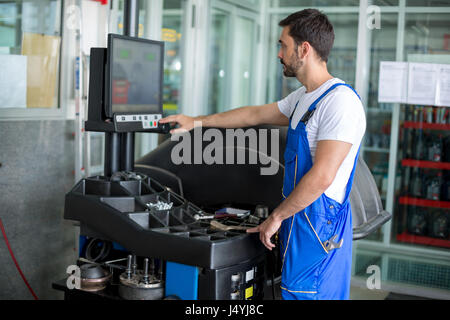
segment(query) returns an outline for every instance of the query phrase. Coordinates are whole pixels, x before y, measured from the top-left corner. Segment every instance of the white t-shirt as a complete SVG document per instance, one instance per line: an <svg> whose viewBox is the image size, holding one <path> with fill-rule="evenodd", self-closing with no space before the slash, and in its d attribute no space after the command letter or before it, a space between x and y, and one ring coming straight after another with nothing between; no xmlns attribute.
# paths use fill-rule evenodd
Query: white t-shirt
<svg viewBox="0 0 450 320"><path fill-rule="evenodd" d="M338 86L321 99L317 105L316 110L308 122L306 126L307 135L313 161L314 162L315 153L318 141L325 140L337 140L353 144L351 150L344 160L338 171L334 180L330 186L325 192L327 196L340 203L344 200L347 183L354 165L355 158L366 128L366 121L364 108L358 96L349 88L345 86ZM336 83L345 83L337 77L329 80L312 92L306 94L306 87L301 87L277 103L281 112L289 118L294 110L297 101L300 101L291 122L292 130L296 128L300 120L313 102L318 98L330 87Z"/></svg>

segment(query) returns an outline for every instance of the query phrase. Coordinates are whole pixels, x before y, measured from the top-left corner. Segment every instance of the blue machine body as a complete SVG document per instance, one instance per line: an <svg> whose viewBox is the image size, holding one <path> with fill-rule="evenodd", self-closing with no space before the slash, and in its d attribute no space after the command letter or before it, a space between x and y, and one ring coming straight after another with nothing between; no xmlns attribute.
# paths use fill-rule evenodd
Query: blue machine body
<svg viewBox="0 0 450 320"><path fill-rule="evenodd" d="M173 295L178 297L183 300L198 300L198 280L199 272L197 267L180 264L171 262L166 262L166 268L165 297Z"/></svg>

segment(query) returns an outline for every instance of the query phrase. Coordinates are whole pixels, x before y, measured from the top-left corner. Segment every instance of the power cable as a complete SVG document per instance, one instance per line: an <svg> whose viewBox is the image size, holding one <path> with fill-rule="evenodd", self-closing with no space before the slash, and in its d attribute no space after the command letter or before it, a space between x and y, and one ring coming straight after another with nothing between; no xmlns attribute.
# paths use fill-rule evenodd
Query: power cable
<svg viewBox="0 0 450 320"><path fill-rule="evenodd" d="M35 300L39 300L37 296L34 292L23 273L14 255L7 237L6 234L1 218L0 219L0 226L5 242L7 246L12 259L18 271L24 282L33 296Z"/></svg>

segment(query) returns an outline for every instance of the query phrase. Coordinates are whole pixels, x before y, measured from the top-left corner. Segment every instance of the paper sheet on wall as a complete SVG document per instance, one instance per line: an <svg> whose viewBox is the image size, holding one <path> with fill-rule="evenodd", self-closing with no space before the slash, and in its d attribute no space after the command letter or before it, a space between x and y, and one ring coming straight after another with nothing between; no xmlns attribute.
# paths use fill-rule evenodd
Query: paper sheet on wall
<svg viewBox="0 0 450 320"><path fill-rule="evenodd" d="M20 55L0 55L0 108L26 108L27 84L27 57Z"/></svg>
<svg viewBox="0 0 450 320"><path fill-rule="evenodd" d="M60 37L30 33L23 33L22 48L22 54L28 57L27 70L27 108L50 108L55 106L58 69L59 59Z"/></svg>
<svg viewBox="0 0 450 320"><path fill-rule="evenodd" d="M408 88L408 98L407 103L410 104L431 105L435 105L436 101L436 88L438 83L439 77L439 68L437 64L419 63L409 63Z"/></svg>
<svg viewBox="0 0 450 320"><path fill-rule="evenodd" d="M439 66L438 64L439 72L439 77L437 90L436 101L436 105L439 106L443 106L450 107L450 65L448 65L440 64Z"/></svg>
<svg viewBox="0 0 450 320"><path fill-rule="evenodd" d="M382 61L380 63L379 84L378 97L378 101L382 103L386 102L389 103L407 103L407 87L408 63L404 62L394 62Z"/></svg>

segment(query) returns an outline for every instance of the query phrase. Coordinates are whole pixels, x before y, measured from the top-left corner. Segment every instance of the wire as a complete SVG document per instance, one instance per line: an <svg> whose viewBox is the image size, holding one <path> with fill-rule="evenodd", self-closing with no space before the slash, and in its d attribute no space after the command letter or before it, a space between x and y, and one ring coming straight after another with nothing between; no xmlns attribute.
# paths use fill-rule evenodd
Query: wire
<svg viewBox="0 0 450 320"><path fill-rule="evenodd" d="M87 259L96 262L103 260L108 256L111 250L112 244L108 241L103 241L99 239L93 238L89 243L86 249L86 253L85 254ZM98 249L99 245L102 245L99 253L95 252ZM93 254L98 254L94 258Z"/></svg>
<svg viewBox="0 0 450 320"><path fill-rule="evenodd" d="M12 259L18 271L24 282L33 296L35 300L39 300L37 296L34 292L24 275L14 255L9 243L1 218L0 219L0 226L5 242L7 246Z"/></svg>

